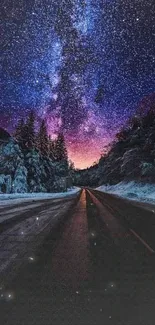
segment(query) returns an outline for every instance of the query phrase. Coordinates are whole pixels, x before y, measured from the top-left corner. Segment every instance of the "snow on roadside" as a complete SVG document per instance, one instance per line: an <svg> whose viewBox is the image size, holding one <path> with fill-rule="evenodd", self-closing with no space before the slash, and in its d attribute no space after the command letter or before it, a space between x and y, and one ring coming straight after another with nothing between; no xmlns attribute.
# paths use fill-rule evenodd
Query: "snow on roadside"
<svg viewBox="0 0 155 325"><path fill-rule="evenodd" d="M0 194L0 206L5 205L9 205L16 204L24 202L37 201L49 199L58 199L70 197L70 196L78 193L81 189L77 187L73 187L75 188L70 189L66 192L52 193L22 193L4 194Z"/></svg>
<svg viewBox="0 0 155 325"><path fill-rule="evenodd" d="M127 183L125 182L121 182L115 185L103 185L97 188L97 190L99 190L103 192L107 192L133 200L146 202L155 203L155 184L150 184L146 183L146 184L134 182L135 181L132 181Z"/></svg>

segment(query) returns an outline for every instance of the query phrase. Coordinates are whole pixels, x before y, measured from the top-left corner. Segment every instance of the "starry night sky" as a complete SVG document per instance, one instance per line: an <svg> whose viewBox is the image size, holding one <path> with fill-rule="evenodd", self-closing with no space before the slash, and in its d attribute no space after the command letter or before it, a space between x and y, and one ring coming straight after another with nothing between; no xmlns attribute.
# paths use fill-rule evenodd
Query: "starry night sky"
<svg viewBox="0 0 155 325"><path fill-rule="evenodd" d="M145 97L155 92L155 0L57 0L2 0L2 92L0 108L0 121L2 126L12 131L20 117L24 117L33 109L36 113L38 119L45 118L47 122L49 134L54 138L58 131L63 130L66 139L69 156L75 163L75 167L82 168L89 166L98 159L105 145L110 142L121 127L136 111L138 103Z"/></svg>

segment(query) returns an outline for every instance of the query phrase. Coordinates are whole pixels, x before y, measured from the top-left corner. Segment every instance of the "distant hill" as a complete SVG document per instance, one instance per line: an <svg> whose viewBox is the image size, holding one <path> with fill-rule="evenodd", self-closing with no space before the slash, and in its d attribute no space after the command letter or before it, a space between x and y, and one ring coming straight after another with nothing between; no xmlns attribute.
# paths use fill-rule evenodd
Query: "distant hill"
<svg viewBox="0 0 155 325"><path fill-rule="evenodd" d="M131 181L155 183L155 97L153 93L151 96L147 97L141 102L135 115L117 135L111 146L111 148L107 154L100 159L99 164L92 168L82 171L77 171L75 174L75 185L81 185L94 186L106 184L116 184L122 181Z"/></svg>

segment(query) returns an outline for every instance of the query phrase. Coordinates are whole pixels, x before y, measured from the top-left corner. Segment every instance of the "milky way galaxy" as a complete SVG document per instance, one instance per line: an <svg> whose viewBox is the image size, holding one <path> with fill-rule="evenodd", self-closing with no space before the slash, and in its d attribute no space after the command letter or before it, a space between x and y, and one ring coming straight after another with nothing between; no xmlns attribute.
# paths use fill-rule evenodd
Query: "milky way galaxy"
<svg viewBox="0 0 155 325"><path fill-rule="evenodd" d="M136 111L138 103L145 97L155 92L155 4L154 0L65 0L2 0L2 91L0 111L1 125L12 131L20 117L25 117L31 110L35 111L38 119L45 118L47 123L49 133L53 138L61 129L65 135L69 156L78 168L84 168L92 164L99 159L105 145L110 142L121 127Z"/></svg>

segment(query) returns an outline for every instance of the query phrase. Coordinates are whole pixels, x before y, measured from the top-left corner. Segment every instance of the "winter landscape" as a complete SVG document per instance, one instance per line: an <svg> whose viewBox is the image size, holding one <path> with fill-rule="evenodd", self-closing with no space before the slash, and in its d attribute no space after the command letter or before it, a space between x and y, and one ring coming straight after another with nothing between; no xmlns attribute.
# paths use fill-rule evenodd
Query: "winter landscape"
<svg viewBox="0 0 155 325"><path fill-rule="evenodd" d="M154 303L155 299L155 37L155 4L153 0L146 1L108 0L40 0L14 1L2 0L2 53L1 57L2 69L2 81L0 111L0 321L1 325L126 325L154 325L155 321Z"/></svg>
<svg viewBox="0 0 155 325"><path fill-rule="evenodd" d="M12 136L2 128L0 130L0 188L2 195L0 195L1 200L13 197L19 197L19 194L26 193L41 193L64 192L76 185L97 187L99 185L98 189L122 195L131 198L149 200L155 201L155 96L151 96L145 99L137 110L137 115L130 119L126 124L119 132L103 153L98 163L89 168L80 170L75 168L73 162L68 160L67 150L63 134L59 133L55 141L48 134L46 123L42 120L38 133L35 132L35 114L31 111L25 123L22 118L19 122ZM10 194L11 192L18 195L7 196L2 194Z"/></svg>

